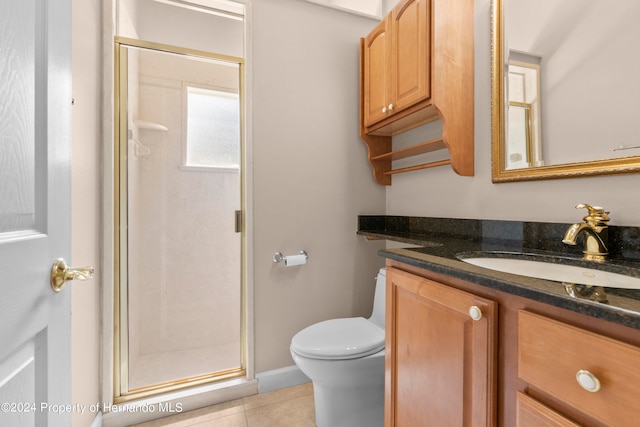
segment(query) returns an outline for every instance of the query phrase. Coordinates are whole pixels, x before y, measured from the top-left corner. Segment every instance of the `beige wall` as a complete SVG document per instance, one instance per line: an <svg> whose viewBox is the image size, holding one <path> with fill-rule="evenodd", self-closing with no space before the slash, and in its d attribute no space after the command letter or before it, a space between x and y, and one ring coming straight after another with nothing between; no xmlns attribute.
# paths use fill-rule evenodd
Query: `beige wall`
<svg viewBox="0 0 640 427"><path fill-rule="evenodd" d="M257 372L294 365L289 353L289 341L296 332L312 323L330 318L370 314L376 271L384 262L375 254L382 244L367 242L355 235L357 215L384 212L384 189L373 182L365 147L358 137L358 40L375 26L374 21L304 2L289 0L262 0L254 2L253 111L255 250L255 335ZM273 253L295 254L303 249L309 252L309 263L301 267L286 267L272 262Z"/></svg>
<svg viewBox="0 0 640 427"><path fill-rule="evenodd" d="M72 111L72 148L73 152L72 175L72 266L93 265L96 269L95 277L90 281L72 286L72 403L90 406L99 402L100 368L99 364L100 332L101 248L102 223L101 188L101 103L102 82L101 29L101 11L102 5L100 0L73 0L73 44L72 48L73 74L72 90L75 101ZM96 415L88 412L83 413L73 412L73 425L80 427L89 426Z"/></svg>
<svg viewBox="0 0 640 427"><path fill-rule="evenodd" d="M356 214L386 214L570 222L583 216L572 207L579 201L602 205L612 211L613 225L640 225L640 198L637 191L638 175L520 183L492 184L490 174L490 54L489 0L476 0L475 43L475 137L476 176L459 177L446 167L394 176L394 185L386 189L373 183L364 148L357 135L358 81L357 39L374 27L374 22L297 0L258 0L254 2L253 153L254 189L256 372L292 365L288 347L291 336L306 325L332 316L369 315L375 270L383 263L376 253L382 244L355 237ZM100 176L100 107L101 85L99 0L74 0L74 106L73 264L100 266L101 211ZM84 287L73 287L73 403L93 404L99 400L99 278ZM273 252L295 253L302 248L310 253L309 263L301 267L284 268L271 262ZM94 415L74 415L74 426L87 426Z"/></svg>

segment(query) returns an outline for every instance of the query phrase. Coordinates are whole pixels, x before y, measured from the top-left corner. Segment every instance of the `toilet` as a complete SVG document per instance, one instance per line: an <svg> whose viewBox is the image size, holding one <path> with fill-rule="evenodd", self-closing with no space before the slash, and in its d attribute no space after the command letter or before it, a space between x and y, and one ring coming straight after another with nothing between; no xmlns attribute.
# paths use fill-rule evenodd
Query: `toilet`
<svg viewBox="0 0 640 427"><path fill-rule="evenodd" d="M293 358L299 369L310 378L313 384L317 427L382 427L384 423L385 311L386 272L383 267L377 275L372 314L368 319L360 317L332 319L314 324L300 331L292 338L290 350Z"/></svg>

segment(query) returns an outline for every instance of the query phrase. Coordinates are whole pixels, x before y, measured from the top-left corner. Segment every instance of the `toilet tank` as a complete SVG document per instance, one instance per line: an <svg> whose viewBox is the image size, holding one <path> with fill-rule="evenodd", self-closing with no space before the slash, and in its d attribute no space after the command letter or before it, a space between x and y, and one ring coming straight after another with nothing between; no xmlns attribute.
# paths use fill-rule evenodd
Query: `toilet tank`
<svg viewBox="0 0 640 427"><path fill-rule="evenodd" d="M374 297L374 302L371 316L369 320L384 329L385 325L385 316L386 272L386 268L381 268L377 276Z"/></svg>

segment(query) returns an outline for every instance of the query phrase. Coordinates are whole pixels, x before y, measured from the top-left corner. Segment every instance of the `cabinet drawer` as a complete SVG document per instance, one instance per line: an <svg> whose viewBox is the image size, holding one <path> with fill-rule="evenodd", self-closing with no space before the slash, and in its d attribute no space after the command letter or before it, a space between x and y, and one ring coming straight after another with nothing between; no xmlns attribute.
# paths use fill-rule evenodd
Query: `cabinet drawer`
<svg viewBox="0 0 640 427"><path fill-rule="evenodd" d="M636 347L587 331L525 311L519 311L518 359L518 373L520 378L544 392L570 405L591 417L607 425L616 426L632 425L640 419L640 406L637 401L640 394L640 348ZM587 391L577 380L579 371L584 383L591 383L597 391Z"/></svg>
<svg viewBox="0 0 640 427"><path fill-rule="evenodd" d="M580 427L579 425L561 415L539 402L529 396L519 392L517 394L516 427Z"/></svg>

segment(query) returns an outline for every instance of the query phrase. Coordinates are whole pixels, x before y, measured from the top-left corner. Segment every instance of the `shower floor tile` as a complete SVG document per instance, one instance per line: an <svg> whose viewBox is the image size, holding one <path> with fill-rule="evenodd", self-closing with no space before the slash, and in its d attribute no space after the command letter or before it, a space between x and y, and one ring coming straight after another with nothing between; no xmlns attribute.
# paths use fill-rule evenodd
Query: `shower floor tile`
<svg viewBox="0 0 640 427"><path fill-rule="evenodd" d="M233 369L240 367L240 341L224 345L203 347L186 350L143 355L131 358L129 372L129 388L133 389L196 376Z"/></svg>

